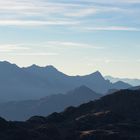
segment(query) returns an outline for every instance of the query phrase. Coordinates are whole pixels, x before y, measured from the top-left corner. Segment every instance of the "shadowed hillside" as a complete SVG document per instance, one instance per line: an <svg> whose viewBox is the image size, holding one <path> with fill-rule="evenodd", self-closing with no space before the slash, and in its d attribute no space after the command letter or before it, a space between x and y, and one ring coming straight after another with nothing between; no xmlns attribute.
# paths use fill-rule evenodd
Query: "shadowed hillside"
<svg viewBox="0 0 140 140"><path fill-rule="evenodd" d="M41 140L90 140L139 140L140 138L140 90L131 91L133 90L122 90L113 94L105 96L98 100L89 102L78 107L71 107L67 108L64 112L58 113L54 113L47 117L43 117L35 116L31 118L25 122L8 122L2 119L0 119L1 130L0 133L2 140Z"/></svg>

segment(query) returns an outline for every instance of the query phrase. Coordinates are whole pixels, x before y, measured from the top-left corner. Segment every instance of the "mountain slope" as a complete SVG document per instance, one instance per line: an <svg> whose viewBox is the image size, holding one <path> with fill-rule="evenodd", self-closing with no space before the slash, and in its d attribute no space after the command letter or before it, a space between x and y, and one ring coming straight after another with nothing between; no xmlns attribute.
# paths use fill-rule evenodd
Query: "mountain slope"
<svg viewBox="0 0 140 140"><path fill-rule="evenodd" d="M38 115L46 116L51 113L63 111L66 107L71 106L77 106L83 103L90 102L88 101L94 100L100 97L101 97L101 95L96 93L87 87L85 86L81 86L65 94L61 94L51 95L46 97L39 100L32 100L20 101L16 101L5 103L1 103L0 106L0 116L5 118L9 120L25 120L31 117L31 116Z"/></svg>
<svg viewBox="0 0 140 140"><path fill-rule="evenodd" d="M38 99L48 95L56 94L60 93L64 93L79 86L84 85L90 88L96 92L99 93L105 93L110 89L114 88L114 84L113 84L107 80L104 79L100 72L96 72L88 75L82 76L69 76L59 71L55 68L53 66L41 67L34 65L31 66L26 68L21 68L14 64L10 64L9 62L0 62L0 101L22 100L34 99ZM127 86L129 85L125 83L123 83L123 85L124 86L120 85L115 86L116 89L123 89L125 84Z"/></svg>
<svg viewBox="0 0 140 140"><path fill-rule="evenodd" d="M45 96L47 90L49 91L47 87L48 84L49 86L49 81L48 83L47 79L43 79L36 75L29 73L25 71L21 68L20 68L14 64L10 64L9 62L0 62L0 99L1 101L18 100L30 99L34 98L38 98L41 96ZM39 94L40 92L40 96Z"/></svg>
<svg viewBox="0 0 140 140"><path fill-rule="evenodd" d="M35 116L31 118L25 122L8 122L1 118L0 121L1 128L0 135L3 140L19 140L17 139L24 140L63 140L102 140L139 140L140 138L140 90L131 91L133 90L122 90L113 94L105 96L98 100L89 102L78 107L71 107L67 108L64 112L58 113L54 113L47 117L43 117Z"/></svg>

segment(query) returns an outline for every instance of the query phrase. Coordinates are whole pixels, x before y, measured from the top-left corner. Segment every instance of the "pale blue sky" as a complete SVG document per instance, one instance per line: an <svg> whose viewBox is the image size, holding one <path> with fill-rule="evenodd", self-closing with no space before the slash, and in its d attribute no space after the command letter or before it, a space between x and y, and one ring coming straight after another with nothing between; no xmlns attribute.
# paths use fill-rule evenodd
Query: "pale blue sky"
<svg viewBox="0 0 140 140"><path fill-rule="evenodd" d="M0 0L0 60L6 60L19 65L20 66L28 66L34 63L42 66L49 65L53 65L60 70L70 75L85 74L93 72L97 70L101 71L105 75L110 75L120 77L125 77L140 78L140 0L4 0Z"/></svg>

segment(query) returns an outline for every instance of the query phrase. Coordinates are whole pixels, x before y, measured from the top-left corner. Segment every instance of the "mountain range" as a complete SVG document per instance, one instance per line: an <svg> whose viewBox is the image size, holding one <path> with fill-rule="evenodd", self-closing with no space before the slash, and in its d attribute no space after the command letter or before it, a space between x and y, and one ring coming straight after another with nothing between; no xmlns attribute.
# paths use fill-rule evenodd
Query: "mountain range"
<svg viewBox="0 0 140 140"><path fill-rule="evenodd" d="M113 83L120 81L122 81L129 84L133 86L139 86L140 84L140 79L136 79L122 78L117 78L110 76L105 76L105 79L108 80L109 80Z"/></svg>
<svg viewBox="0 0 140 140"><path fill-rule="evenodd" d="M54 112L58 112L63 111L66 107L73 106L77 106L81 104L86 103L93 100L97 99L101 97L101 95L96 93L87 87L86 86L82 86L63 94L61 94L51 95L38 100L31 100L19 101L15 101L4 103L0 103L0 116L3 117L8 120L16 120L21 121L29 119L32 116L38 115L41 116L46 116Z"/></svg>
<svg viewBox="0 0 140 140"><path fill-rule="evenodd" d="M98 71L88 75L82 76L69 76L57 70L55 67L51 66L42 67L35 65L30 66L25 68L21 68L14 64L4 61L5 62L0 62L0 101L3 102L7 101L24 100L33 100L41 98L49 95L61 93L65 93L71 90L72 89L79 87L82 85L84 85L90 88L94 91L98 93L105 94L108 90L113 89L124 89L132 87L129 84L122 82L111 83L109 80L105 80L101 73Z"/></svg>
<svg viewBox="0 0 140 140"><path fill-rule="evenodd" d="M47 117L35 116L24 122L7 121L0 117L0 138L3 140L61 140L140 140L140 90L121 90L111 94L103 97L98 100L92 101L88 103L83 104L78 107L69 107L60 113L53 113Z"/></svg>

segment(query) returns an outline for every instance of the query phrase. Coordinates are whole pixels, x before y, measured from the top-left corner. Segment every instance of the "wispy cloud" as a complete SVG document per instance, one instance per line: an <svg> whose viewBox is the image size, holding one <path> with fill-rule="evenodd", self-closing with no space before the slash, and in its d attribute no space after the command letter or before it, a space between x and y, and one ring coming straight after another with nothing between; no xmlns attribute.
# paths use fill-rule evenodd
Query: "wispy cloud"
<svg viewBox="0 0 140 140"><path fill-rule="evenodd" d="M44 50L43 46L42 49L40 46L40 50L36 49L42 44L40 43L33 44L35 43L30 44L26 43L28 44L20 43L11 43L7 44L0 44L0 54L3 54L15 56L56 56L60 54L58 53L47 50Z"/></svg>
<svg viewBox="0 0 140 140"><path fill-rule="evenodd" d="M131 27L123 26L105 26L107 27L103 26L105 27L90 27L84 28L85 30L90 31L127 31L136 32L140 32L140 28Z"/></svg>
<svg viewBox="0 0 140 140"><path fill-rule="evenodd" d="M120 2L131 3L140 3L140 0L121 0L123 1L120 0Z"/></svg>
<svg viewBox="0 0 140 140"><path fill-rule="evenodd" d="M26 47L25 47L21 44L0 44L0 52L8 52L19 51L30 50L30 48Z"/></svg>
<svg viewBox="0 0 140 140"><path fill-rule="evenodd" d="M23 0L19 1L15 0L11 1L12 0L8 0L4 1L0 1L0 13L2 13L6 15L8 14L12 15L10 16L17 15L21 17L32 16L47 17L51 15L55 16L58 15L63 15L63 13L69 12L71 8L75 9L79 9L81 6L81 4L70 3L56 2L43 1L39 1L27 0L29 1Z"/></svg>
<svg viewBox="0 0 140 140"><path fill-rule="evenodd" d="M40 26L55 25L76 25L80 23L77 21L62 20L59 21L59 20L54 21L56 20L49 21L39 20L0 20L0 26Z"/></svg>
<svg viewBox="0 0 140 140"><path fill-rule="evenodd" d="M12 55L25 56L55 56L59 55L59 53L49 52L39 52L37 53L32 52L28 53L15 53Z"/></svg>
<svg viewBox="0 0 140 140"><path fill-rule="evenodd" d="M38 26L55 25L59 26L63 25L72 26L78 24L79 24L83 25L85 20L77 20L76 18L84 18L90 15L91 16L95 16L101 14L101 18L103 18L102 15L103 12L107 17L114 12L120 12L118 13L120 16L120 13L126 11L126 12L131 11L132 11L132 9L128 9L121 6L117 6L113 5L111 6L106 4L100 5L97 4L102 2L101 1L97 1L95 0L94 2L92 0L89 2L93 2L93 3L89 4L86 0L85 3L82 3L82 0L77 1L77 2L73 1L69 2L64 0L65 1L52 1L47 1L39 0L41 1L25 0L20 0L22 1L16 0L8 0L4 1L0 0L0 26L8 26L12 25L17 26ZM122 0L125 2L138 2L138 0ZM92 20L86 19L86 21L87 25L92 23ZM110 3L110 1L108 0L103 0L102 3ZM112 0L115 1L117 0Z"/></svg>
<svg viewBox="0 0 140 140"><path fill-rule="evenodd" d="M83 43L68 41L49 41L45 42L31 43L18 43L0 44L0 53L3 54L13 55L22 56L56 56L60 54L61 53L65 53L62 51L68 51L80 49L80 50L83 49L103 49L105 48L101 46L97 46L93 44Z"/></svg>
<svg viewBox="0 0 140 140"><path fill-rule="evenodd" d="M98 9L97 9L93 7L92 8L88 8L74 11L75 12L70 12L63 15L70 17L83 17L91 15L98 13Z"/></svg>
<svg viewBox="0 0 140 140"><path fill-rule="evenodd" d="M16 0L10 1L12 0L7 0L5 1L0 1L0 25L3 26L8 26L12 25L17 26L35 26L54 25L73 25L78 24L78 21L74 21L63 16L63 13L66 13L71 8L77 6L74 4L69 4L53 2L44 1L22 0L20 1Z"/></svg>
<svg viewBox="0 0 140 140"><path fill-rule="evenodd" d="M67 0L59 1L49 1L51 0L46 1L42 0L38 1L28 0L8 0L4 1L0 0L0 27L7 26L30 27L30 28L38 26L41 27L55 26L60 27L68 28L70 27L71 30L75 30L79 31L78 28L81 31L131 31L135 32L140 30L140 29L133 27L122 26L112 25L117 22L112 22L112 17L114 18L122 16L122 20L124 15L126 19L128 16L130 19L130 15L126 15L131 11L135 12L133 10L125 7L112 4L110 7L111 2L108 0L96 1L90 0L66 1ZM106 19L110 19L112 26L109 26L89 27L95 23L95 26L101 24L99 20L99 19L103 20L102 25L107 25L108 21L106 23ZM133 1L138 2L138 0L122 0L122 1L126 3L135 2ZM63 44L58 44L61 42L57 42L57 46L59 45L64 46ZM100 47L93 46L89 48L98 48ZM139 21L138 17L136 20L138 20L137 22L140 22ZM123 3L119 0L119 3ZM134 15L136 15L140 12L136 12L138 13ZM68 46L68 45L65 44L65 46ZM115 2L116 0L112 0ZM87 2L91 2L90 4ZM88 46L84 44L85 45L83 46ZM71 46L73 46L72 43ZM118 23L118 18L117 21ZM122 22L124 21L119 21Z"/></svg>
<svg viewBox="0 0 140 140"><path fill-rule="evenodd" d="M99 0L101 1L97 0L92 1L94 0L77 0L80 2L85 2L96 3L109 4L110 3L111 4L115 3L113 4L117 4L122 3L120 4L125 3L140 3L140 1L138 0L110 0L112 1L108 0Z"/></svg>
<svg viewBox="0 0 140 140"><path fill-rule="evenodd" d="M48 46L58 48L66 48L64 49L73 48L77 48L90 49L88 48L93 49L102 49L105 47L97 46L90 44L86 43L88 44L84 43L73 42L61 41L48 41L47 43L46 41L46 46Z"/></svg>

